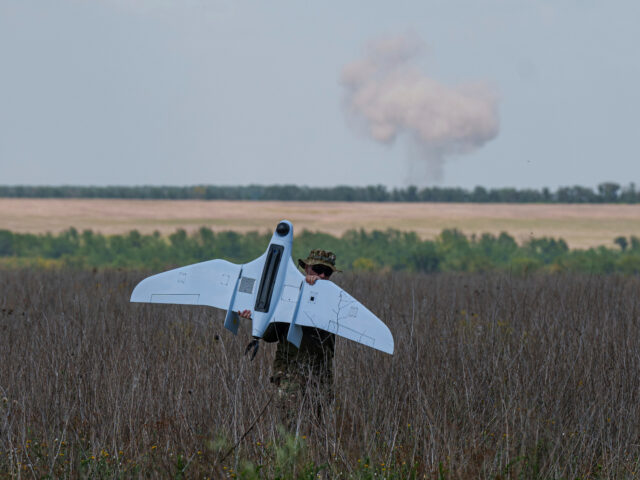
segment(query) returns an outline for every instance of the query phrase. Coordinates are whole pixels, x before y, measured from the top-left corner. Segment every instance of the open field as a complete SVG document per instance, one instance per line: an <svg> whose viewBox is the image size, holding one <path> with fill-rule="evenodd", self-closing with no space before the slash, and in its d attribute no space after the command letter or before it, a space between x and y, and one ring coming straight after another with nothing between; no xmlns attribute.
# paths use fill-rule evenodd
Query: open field
<svg viewBox="0 0 640 480"><path fill-rule="evenodd" d="M121 233L136 229L144 233L159 232L170 233L181 227L189 231L208 226L215 230L258 231L271 231L280 219L286 218L293 222L297 231L306 229L340 235L348 229L394 229L415 231L424 239L433 238L446 228L458 228L466 234L493 233L507 232L521 242L529 238L547 236L565 239L571 248L583 248L600 245L612 246L612 240L618 236L640 236L640 205L582 205L403 203L289 202L200 201L56 199L13 199L1 198L0 203L0 228L30 233L59 232L72 226L79 230L90 229L104 233Z"/></svg>
<svg viewBox="0 0 640 480"><path fill-rule="evenodd" d="M640 342L638 277L595 276L423 275L340 275L335 279L386 321L395 337L396 352L393 357L341 339L337 343L333 404L324 405L322 417L314 418L305 402L300 405L298 441L277 430L277 413L269 405L245 439L222 463L223 453L244 434L274 392L268 381L274 346L263 346L252 363L242 353L250 336L245 324L236 338L222 327L224 312L207 308L128 304L130 290L146 273L12 270L0 274L0 478L158 478L276 478L316 478L314 472L321 465L323 478L488 478L492 479L637 478L640 467Z"/></svg>

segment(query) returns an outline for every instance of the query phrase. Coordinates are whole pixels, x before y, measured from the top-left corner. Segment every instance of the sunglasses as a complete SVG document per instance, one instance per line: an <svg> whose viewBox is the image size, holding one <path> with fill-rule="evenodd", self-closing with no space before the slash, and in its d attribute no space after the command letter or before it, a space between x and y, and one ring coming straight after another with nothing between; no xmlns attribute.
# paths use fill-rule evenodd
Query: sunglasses
<svg viewBox="0 0 640 480"><path fill-rule="evenodd" d="M319 275L325 274L323 275L328 278L333 273L332 269L324 265L318 264L320 265L314 265L311 267L314 273L315 273Z"/></svg>

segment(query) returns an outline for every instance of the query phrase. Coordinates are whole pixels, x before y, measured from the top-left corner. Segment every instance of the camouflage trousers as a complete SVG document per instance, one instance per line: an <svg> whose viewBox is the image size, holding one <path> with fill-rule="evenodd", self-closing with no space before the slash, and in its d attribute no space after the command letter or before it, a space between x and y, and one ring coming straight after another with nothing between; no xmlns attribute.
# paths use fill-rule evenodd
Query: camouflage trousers
<svg viewBox="0 0 640 480"><path fill-rule="evenodd" d="M309 421L316 423L323 423L323 415L333 402L333 393L331 385L321 379L310 376L304 376L280 370L275 372L271 379L277 389L275 393L275 403L278 413L279 422L289 431L296 431L301 423Z"/></svg>
<svg viewBox="0 0 640 480"><path fill-rule="evenodd" d="M270 380L276 385L276 403L281 423L290 430L297 429L302 420L322 421L323 408L332 403L333 366L334 346L333 335L326 333L324 341L315 330L307 331L299 348L285 340L278 342L273 364L273 375Z"/></svg>

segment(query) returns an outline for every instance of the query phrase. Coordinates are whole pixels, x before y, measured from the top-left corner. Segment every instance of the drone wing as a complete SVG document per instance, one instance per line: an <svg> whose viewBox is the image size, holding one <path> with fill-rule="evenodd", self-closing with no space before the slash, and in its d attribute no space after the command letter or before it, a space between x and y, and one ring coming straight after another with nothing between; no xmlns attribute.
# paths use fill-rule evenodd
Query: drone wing
<svg viewBox="0 0 640 480"><path fill-rule="evenodd" d="M237 311L247 309L252 310L255 302L257 287L265 261L266 253L251 262L243 265L237 265L224 260L213 260L190 265L154 275L143 280L134 288L130 301L135 302L193 305L205 305L227 310L224 326L235 334L238 330L239 322Z"/></svg>
<svg viewBox="0 0 640 480"><path fill-rule="evenodd" d="M131 295L131 302L138 302L193 305L206 305L224 309L228 308L232 299L242 267L224 260L217 259L187 266L154 275L143 280L136 286Z"/></svg>
<svg viewBox="0 0 640 480"><path fill-rule="evenodd" d="M394 342L391 332L384 323L363 305L345 291L329 280L317 280L314 285L309 285L290 260L280 299L271 321L290 323L288 340L299 347L302 336L302 326L313 327L324 330L390 354L394 352Z"/></svg>

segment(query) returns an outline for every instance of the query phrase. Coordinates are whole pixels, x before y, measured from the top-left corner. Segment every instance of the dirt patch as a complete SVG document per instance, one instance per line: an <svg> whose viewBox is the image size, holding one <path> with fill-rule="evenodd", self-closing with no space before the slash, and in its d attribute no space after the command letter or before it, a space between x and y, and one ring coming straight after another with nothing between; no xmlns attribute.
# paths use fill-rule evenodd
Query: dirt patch
<svg viewBox="0 0 640 480"><path fill-rule="evenodd" d="M144 233L156 231L167 234L181 227L190 232L206 225L214 230L256 231L271 231L280 220L285 218L293 222L297 232L307 229L339 235L349 229L382 230L390 228L416 232L423 238L434 238L445 228L458 228L467 234L498 233L505 231L522 241L528 238L547 236L564 238L573 249L601 245L612 246L614 237L635 235L640 237L640 205L558 205L514 204L401 203L311 202L262 202L240 201L57 199L0 199L0 228L20 232L41 233L62 231L72 226L79 230L90 229L106 234L122 233L135 229Z"/></svg>

